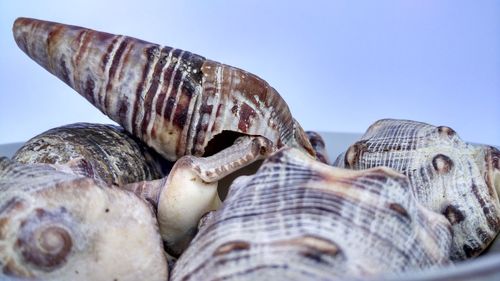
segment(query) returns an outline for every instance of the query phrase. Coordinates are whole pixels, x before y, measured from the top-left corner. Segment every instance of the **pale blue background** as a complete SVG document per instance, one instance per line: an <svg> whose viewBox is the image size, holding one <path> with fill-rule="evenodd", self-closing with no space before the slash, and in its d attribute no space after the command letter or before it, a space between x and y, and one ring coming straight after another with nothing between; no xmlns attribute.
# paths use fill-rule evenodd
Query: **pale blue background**
<svg viewBox="0 0 500 281"><path fill-rule="evenodd" d="M362 132L375 120L386 117L414 119L434 124L451 126L467 141L500 144L500 1L346 1L89 1L69 1L0 1L0 143L22 141L52 127L79 121L94 122L111 122L107 118L64 84L37 65L18 49L11 34L12 22L19 16L32 17L84 26L94 29L133 36L157 43L185 49L215 60L243 68L264 78L279 91L288 103L294 115L306 129L329 131Z"/></svg>

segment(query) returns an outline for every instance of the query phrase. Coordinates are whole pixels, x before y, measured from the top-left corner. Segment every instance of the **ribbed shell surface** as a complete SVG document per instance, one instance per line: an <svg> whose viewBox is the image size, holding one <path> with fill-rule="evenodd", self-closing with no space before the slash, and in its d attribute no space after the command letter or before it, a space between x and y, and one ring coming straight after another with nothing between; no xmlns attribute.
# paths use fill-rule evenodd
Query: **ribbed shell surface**
<svg viewBox="0 0 500 281"><path fill-rule="evenodd" d="M292 118L289 108L279 94L264 80L246 71L206 59L198 55L178 49L161 46L130 37L100 32L80 27L20 17L14 24L13 30L15 39L19 47L40 65L69 85L95 106L134 135L140 138L169 160L174 160L184 155L202 156L211 138L226 130L244 134L264 136L278 146L288 145L306 150L313 154L312 149L300 125Z"/></svg>
<svg viewBox="0 0 500 281"><path fill-rule="evenodd" d="M454 130L445 126L438 127L424 123L407 120L384 119L374 123L361 138L336 160L335 166L359 170L382 166L390 167L408 176L415 196L420 203L432 210L441 213L446 216L452 225L453 232L452 259L459 260L476 256L484 250L497 234L500 229L500 209L497 191L491 178L491 170L498 166L498 159L500 154L496 148L489 147L489 153L463 142Z"/></svg>
<svg viewBox="0 0 500 281"><path fill-rule="evenodd" d="M25 278L35 280L167 280L168 270L154 214L144 201L132 194L119 189L100 185L92 179L59 171L46 164L31 165L19 164L2 156L0 165L0 279L13 278Z"/></svg>
<svg viewBox="0 0 500 281"><path fill-rule="evenodd" d="M173 270L172 280L342 280L349 277L359 277L381 274L397 274L407 271L438 267L448 263L449 250L451 241L450 224L442 215L431 212L419 205L412 195L407 178L389 169L380 168L363 171L356 171L334 168L311 159L296 149L283 149L267 159L255 175L238 178L233 184L221 209L209 214L201 220L199 232L189 247L181 256Z"/></svg>
<svg viewBox="0 0 500 281"><path fill-rule="evenodd" d="M41 163L67 165L78 174L104 181L108 184L114 184L120 186L133 182L154 180L165 176L172 164L164 159L153 150L148 148L145 144L125 131L120 127L111 125L84 123L76 123L55 128L42 133L26 142L13 156L13 160L23 163Z"/></svg>

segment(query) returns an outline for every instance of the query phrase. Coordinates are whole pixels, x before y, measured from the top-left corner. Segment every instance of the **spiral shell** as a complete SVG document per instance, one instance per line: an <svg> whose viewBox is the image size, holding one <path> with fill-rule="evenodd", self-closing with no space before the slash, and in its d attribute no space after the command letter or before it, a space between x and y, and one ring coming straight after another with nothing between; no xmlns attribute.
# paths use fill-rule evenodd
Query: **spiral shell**
<svg viewBox="0 0 500 281"><path fill-rule="evenodd" d="M305 150L314 155L313 150L302 128L293 118L288 107L277 91L262 79L246 71L216 62L186 51L150 43L130 37L105 33L79 27L26 18L20 18L15 21L13 28L14 37L19 47L40 65L69 85L105 114L167 158L173 161L184 155L200 156L215 152L212 148L229 144L242 134L263 136L279 147L286 145Z"/></svg>
<svg viewBox="0 0 500 281"><path fill-rule="evenodd" d="M42 133L26 142L14 155L12 159L22 163L40 163L66 165L75 173L102 181L108 184L114 184L120 186L133 182L154 180L165 176L173 164L165 160L153 150L146 147L141 141L127 133L120 127L111 125L84 123L76 123L51 129Z"/></svg>
<svg viewBox="0 0 500 281"><path fill-rule="evenodd" d="M0 279L11 278L27 278L39 280L164 280L168 278L167 264L162 248L162 244L154 215L144 202L131 193L112 187L102 186L92 179L59 171L46 164L20 164L2 157L0 163Z"/></svg>
<svg viewBox="0 0 500 281"><path fill-rule="evenodd" d="M231 186L228 196L219 210L208 214L201 220L199 232L189 247L181 256L172 272L172 280L344 280L348 278L388 273L395 274L413 270L438 267L449 263L449 252L451 241L450 223L441 215L430 211L418 204L412 195L407 178L387 168L379 168L362 171L356 171L334 168L311 159L298 150L288 148L279 151L267 159L255 175L240 178Z"/></svg>
<svg viewBox="0 0 500 281"><path fill-rule="evenodd" d="M498 158L500 154L498 150L492 147L477 147L464 143L453 129L445 126L436 126L414 121L385 119L375 122L364 135L343 154L338 157L335 165L358 170L381 166L391 167L407 176L410 180L413 192L420 203L434 211L439 212L446 216L452 225L453 233L453 241L451 259L460 260L478 255L487 247L500 230L500 210L498 194L500 187Z"/></svg>

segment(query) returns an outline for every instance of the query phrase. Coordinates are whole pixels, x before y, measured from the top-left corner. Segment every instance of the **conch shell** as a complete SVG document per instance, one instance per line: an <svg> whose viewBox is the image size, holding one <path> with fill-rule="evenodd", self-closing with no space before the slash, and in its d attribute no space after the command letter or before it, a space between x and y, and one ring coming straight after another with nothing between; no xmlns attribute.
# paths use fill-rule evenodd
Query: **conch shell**
<svg viewBox="0 0 500 281"><path fill-rule="evenodd" d="M415 121L384 119L376 122L370 126L365 134L343 154L339 156L334 165L358 170L381 166L393 168L409 178L413 192L420 203L429 208L446 216L452 225L453 233L452 260L460 260L476 256L488 246L500 230L500 210L498 193L500 188L499 152L497 148L484 146L477 147L464 143L453 129L445 126L435 126Z"/></svg>
<svg viewBox="0 0 500 281"><path fill-rule="evenodd" d="M25 143L14 155L12 159L22 163L29 164L44 163L49 164L66 165L75 173L102 181L109 185L113 184L120 186L131 183L142 181L156 180L167 175L173 163L165 160L159 155L136 138L125 132L123 128L111 125L84 123L76 123L51 129L36 136Z"/></svg>
<svg viewBox="0 0 500 281"><path fill-rule="evenodd" d="M3 157L0 160L0 279L9 278L24 278L42 280L168 280L168 269L155 217L149 206L133 194L117 188L100 185L93 179L59 171L46 164L20 164Z"/></svg>
<svg viewBox="0 0 500 281"><path fill-rule="evenodd" d="M417 203L411 192L407 178L388 168L378 168L362 171L355 171L331 167L312 159L296 149L284 148L266 159L256 175L237 178L231 187L227 197L218 211L209 213L201 220L199 231L189 247L181 256L174 267L171 280L342 280L382 274L396 274L408 271L442 266L449 263L449 252L451 241L450 223L441 215L428 210Z"/></svg>
<svg viewBox="0 0 500 281"><path fill-rule="evenodd" d="M19 18L14 22L13 31L15 40L20 48L40 65L69 85L105 114L160 153L169 160L173 161L184 155L204 156L210 155L228 146L240 135L262 136L269 140L277 147L287 146L296 147L314 155L313 150L302 128L293 118L287 105L278 92L262 79L246 71L216 62L186 51L150 43L130 37L105 33L79 27L27 18Z"/></svg>

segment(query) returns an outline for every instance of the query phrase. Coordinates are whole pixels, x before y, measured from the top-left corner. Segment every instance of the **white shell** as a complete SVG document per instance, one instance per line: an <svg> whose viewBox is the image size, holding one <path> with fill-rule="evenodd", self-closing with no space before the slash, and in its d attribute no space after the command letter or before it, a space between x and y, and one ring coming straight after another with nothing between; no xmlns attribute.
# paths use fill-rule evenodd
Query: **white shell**
<svg viewBox="0 0 500 281"><path fill-rule="evenodd" d="M416 121L384 119L374 122L360 140L351 146L344 154L340 155L334 165L358 170L381 166L386 166L394 169L409 177L414 194L420 203L434 211L441 213L446 216L452 225L453 233L453 242L451 258L455 260L460 260L480 254L496 236L500 228L500 208L498 198L498 190L500 186L498 162L500 152L492 147L477 147L464 143L452 128L442 126L438 127Z"/></svg>
<svg viewBox="0 0 500 281"><path fill-rule="evenodd" d="M5 158L0 158L0 279L11 278L31 278L38 280L165 280L168 276L167 264L154 215L146 203L131 193L119 189L100 185L93 179L61 172L45 164L31 165L21 165Z"/></svg>
<svg viewBox="0 0 500 281"><path fill-rule="evenodd" d="M387 168L379 168L362 171L356 171L334 168L314 160L295 149L283 149L267 159L255 175L238 178L233 184L225 201L220 209L202 218L198 234L177 262L172 274L172 280L333 280L387 273L395 274L407 271L436 267L449 263L449 251L451 240L450 224L443 216L427 210L416 202L411 193L408 180L403 176Z"/></svg>

